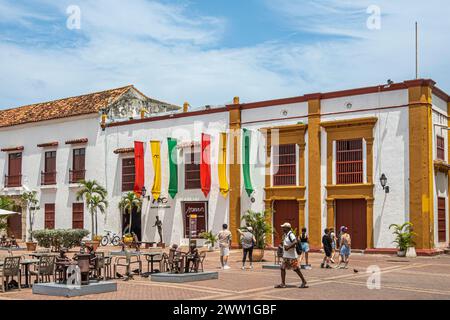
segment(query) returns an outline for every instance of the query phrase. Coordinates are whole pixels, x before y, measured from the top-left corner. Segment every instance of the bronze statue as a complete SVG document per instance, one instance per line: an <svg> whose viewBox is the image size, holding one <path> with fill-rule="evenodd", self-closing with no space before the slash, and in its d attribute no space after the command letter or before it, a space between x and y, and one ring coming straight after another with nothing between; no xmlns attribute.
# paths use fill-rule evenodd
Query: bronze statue
<svg viewBox="0 0 450 320"><path fill-rule="evenodd" d="M162 228L162 222L159 218L159 216L156 216L156 220L154 226L152 227L157 227L158 233L160 238L160 242L158 243L162 244L163 243Z"/></svg>

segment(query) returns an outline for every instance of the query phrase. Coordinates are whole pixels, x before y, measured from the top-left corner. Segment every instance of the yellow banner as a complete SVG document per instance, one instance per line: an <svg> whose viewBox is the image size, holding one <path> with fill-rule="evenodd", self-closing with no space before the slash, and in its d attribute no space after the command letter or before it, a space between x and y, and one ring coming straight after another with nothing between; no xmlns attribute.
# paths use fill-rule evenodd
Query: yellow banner
<svg viewBox="0 0 450 320"><path fill-rule="evenodd" d="M229 184L227 178L227 134L225 133L221 133L220 136L219 148L218 171L219 180L220 192L226 198L229 192Z"/></svg>
<svg viewBox="0 0 450 320"><path fill-rule="evenodd" d="M154 199L158 200L161 194L161 168L160 147L160 141L152 141L150 142L151 146L152 158L154 173L154 180L152 190L152 194Z"/></svg>

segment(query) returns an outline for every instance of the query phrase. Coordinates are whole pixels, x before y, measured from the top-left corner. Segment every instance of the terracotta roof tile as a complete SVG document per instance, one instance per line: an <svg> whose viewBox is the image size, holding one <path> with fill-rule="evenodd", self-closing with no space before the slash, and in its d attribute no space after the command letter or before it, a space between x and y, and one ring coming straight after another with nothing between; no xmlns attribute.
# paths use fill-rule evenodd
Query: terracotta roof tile
<svg viewBox="0 0 450 320"><path fill-rule="evenodd" d="M47 102L34 104L6 110L0 110L0 127L8 127L23 124L49 120L76 116L88 114L97 113L104 108L115 101L134 86L130 85L125 87L114 89L73 97Z"/></svg>

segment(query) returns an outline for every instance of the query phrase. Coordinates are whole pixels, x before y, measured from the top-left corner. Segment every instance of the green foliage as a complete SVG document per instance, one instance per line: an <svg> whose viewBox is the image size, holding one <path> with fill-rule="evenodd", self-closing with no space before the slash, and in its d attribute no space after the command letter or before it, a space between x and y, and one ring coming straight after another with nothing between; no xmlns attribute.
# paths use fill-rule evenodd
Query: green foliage
<svg viewBox="0 0 450 320"><path fill-rule="evenodd" d="M81 244L82 239L89 235L89 231L81 229L58 229L56 230L41 230L33 232L33 236L37 241L39 246L46 248L52 248L52 250L57 251L62 247L70 249Z"/></svg>
<svg viewBox="0 0 450 320"><path fill-rule="evenodd" d="M200 237L207 240L205 243L206 244L210 244L213 248L218 240L218 236L213 234L213 232L211 231L207 232L204 232L200 234Z"/></svg>
<svg viewBox="0 0 450 320"><path fill-rule="evenodd" d="M264 249L268 243L268 237L273 233L273 229L271 225L268 221L270 216L270 211L268 210L261 212L255 212L249 209L243 216L241 220L245 222L246 226L249 226L253 228L253 233L255 237L256 241L256 249Z"/></svg>
<svg viewBox="0 0 450 320"><path fill-rule="evenodd" d="M413 239L415 235L417 234L413 232L413 226L414 225L409 222L407 222L401 225L399 224L392 224L389 228L390 230L394 230L393 234L394 234L396 238L393 242L397 244L397 248L401 251L405 251L409 248L414 246L415 244L414 240Z"/></svg>
<svg viewBox="0 0 450 320"><path fill-rule="evenodd" d="M81 189L77 193L77 201L83 199L91 215L91 239L94 240L95 236L98 234L97 214L99 210L104 215L108 206L107 195L107 190L102 186L95 180L83 180L80 181Z"/></svg>

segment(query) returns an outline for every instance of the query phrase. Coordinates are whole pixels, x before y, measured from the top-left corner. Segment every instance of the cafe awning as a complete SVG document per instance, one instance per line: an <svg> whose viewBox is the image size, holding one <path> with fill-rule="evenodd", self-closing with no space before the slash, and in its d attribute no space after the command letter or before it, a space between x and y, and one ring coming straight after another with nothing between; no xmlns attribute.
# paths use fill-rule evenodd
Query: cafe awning
<svg viewBox="0 0 450 320"><path fill-rule="evenodd" d="M10 211L6 210L0 209L0 217L4 217L18 214L20 215L20 213Z"/></svg>

